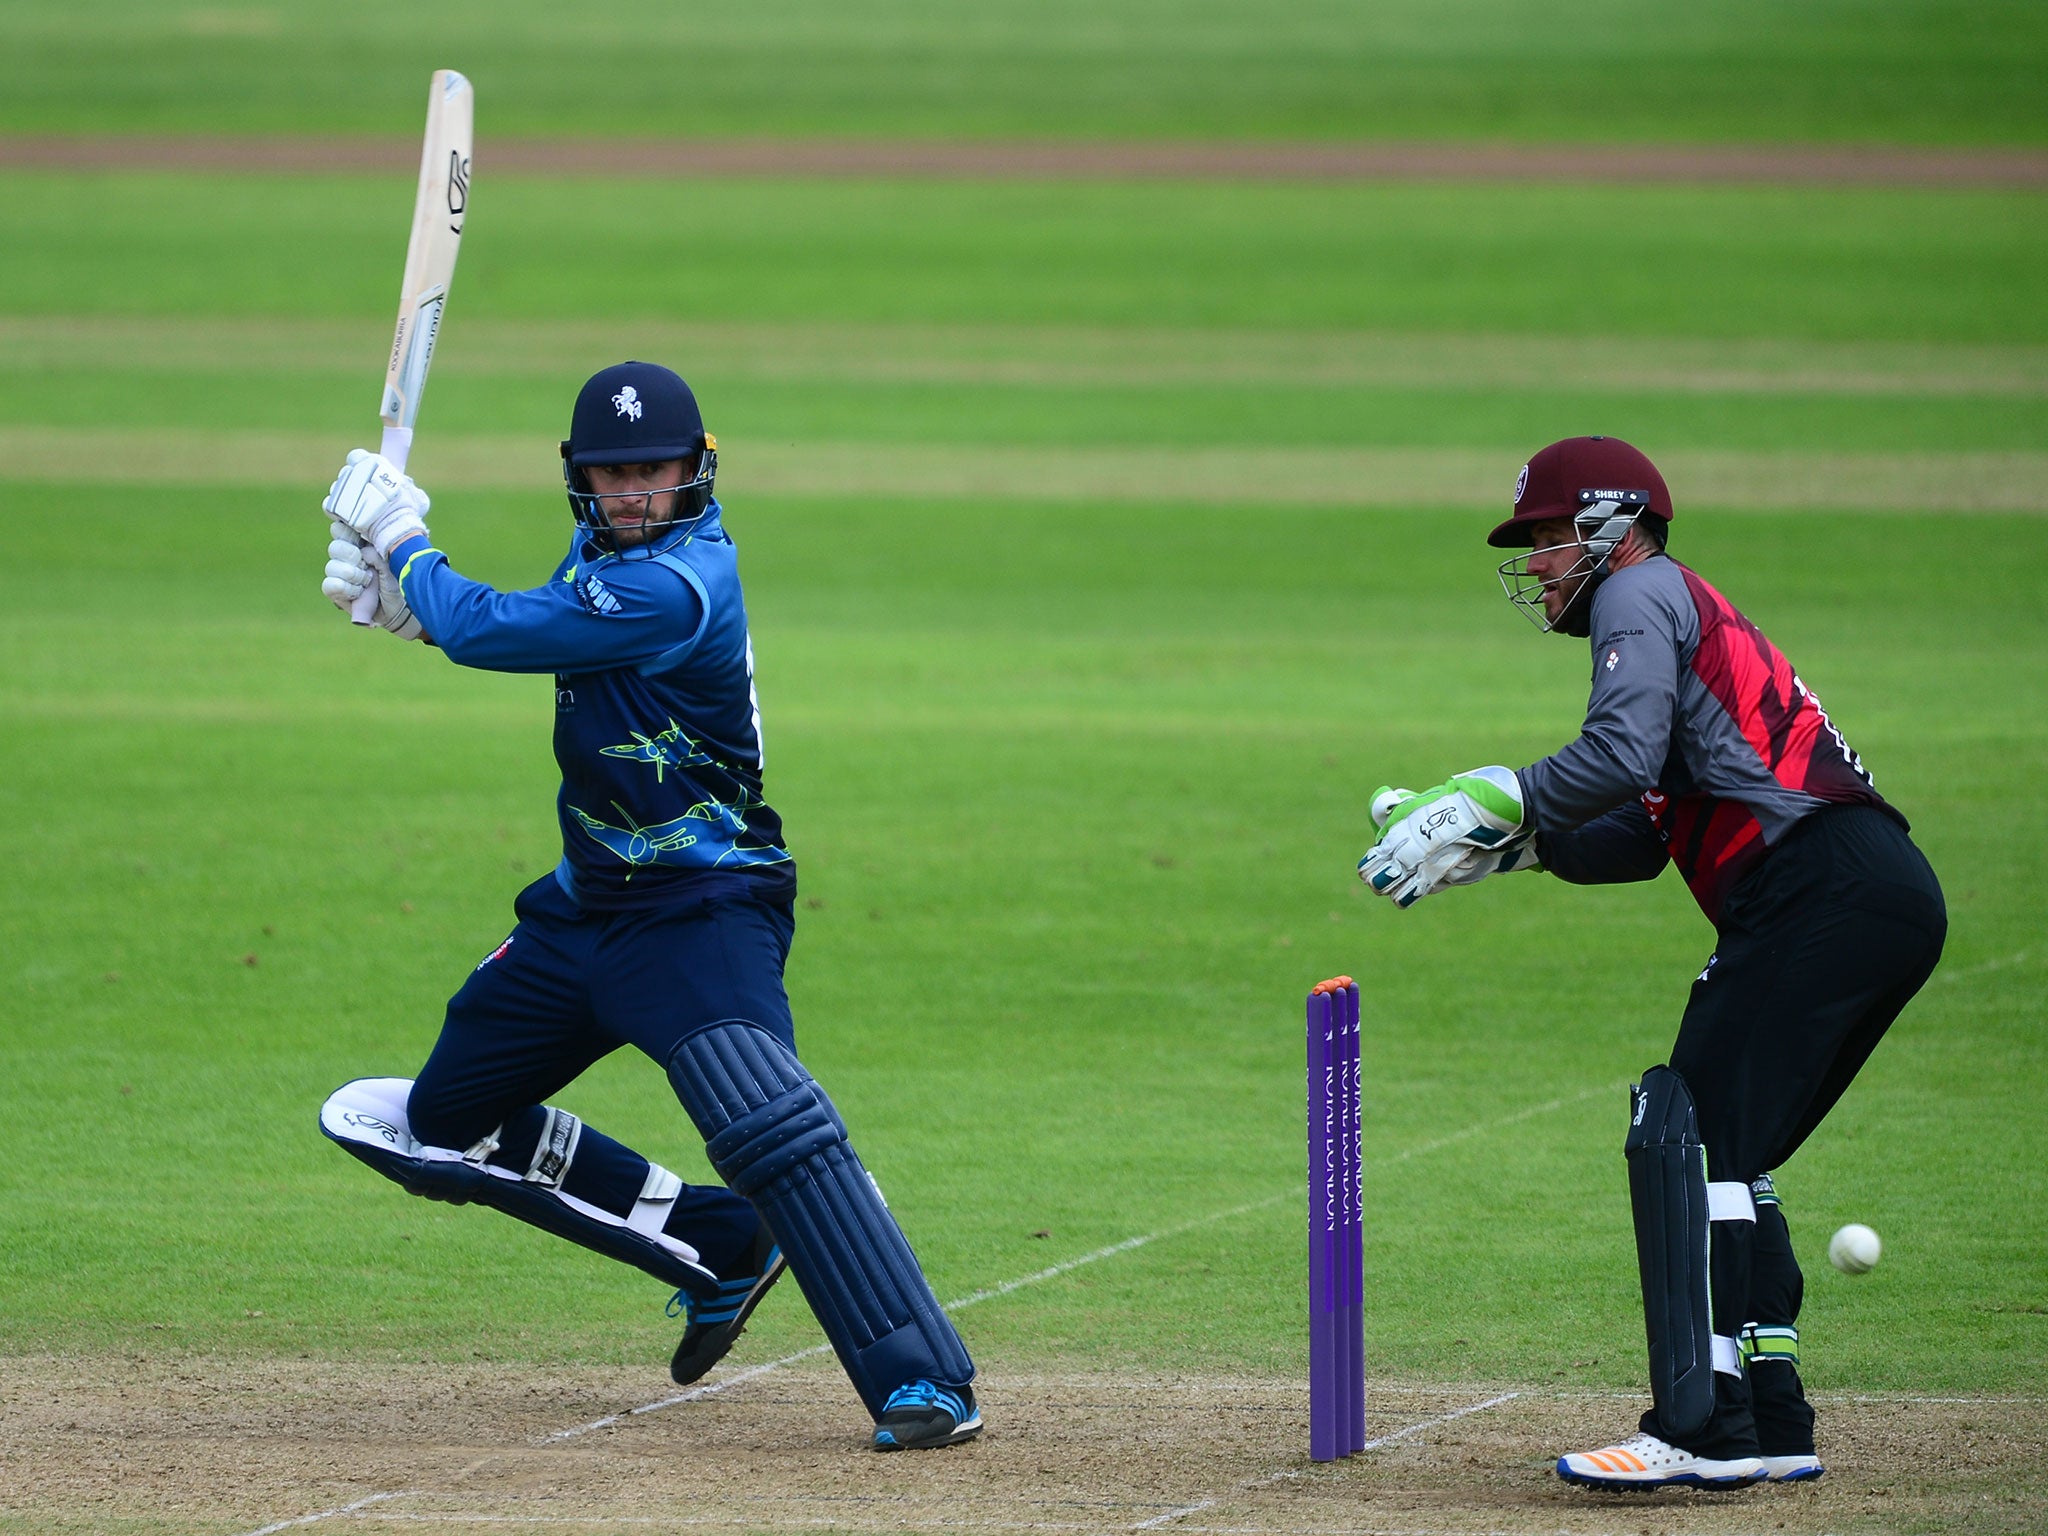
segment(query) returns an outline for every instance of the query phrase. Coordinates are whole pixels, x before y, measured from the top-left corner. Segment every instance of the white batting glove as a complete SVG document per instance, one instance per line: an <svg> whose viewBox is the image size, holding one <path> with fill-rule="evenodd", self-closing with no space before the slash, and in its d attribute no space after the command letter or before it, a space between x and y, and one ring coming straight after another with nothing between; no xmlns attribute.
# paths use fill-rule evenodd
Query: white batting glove
<svg viewBox="0 0 2048 1536"><path fill-rule="evenodd" d="M348 613L355 599L375 582L375 574L364 560L365 551L352 530L346 524L335 523L330 526L331 540L327 550L328 558L321 587L322 592L342 613Z"/></svg>
<svg viewBox="0 0 2048 1536"><path fill-rule="evenodd" d="M423 627L405 600L401 586L381 556L361 546L345 524L332 525L334 537L329 546L329 558L321 591L345 613L350 613L355 599L374 585L379 596L373 622L402 640L421 640L424 635Z"/></svg>
<svg viewBox="0 0 2048 1536"><path fill-rule="evenodd" d="M1486 766L1415 795L1382 788L1372 798L1373 819L1385 829L1379 842L1359 863L1360 878L1403 908L1451 884L1467 884L1507 868L1533 866L1533 849L1518 845L1524 813L1519 784L1511 769ZM1467 861L1474 854L1497 857Z"/></svg>
<svg viewBox="0 0 2048 1536"><path fill-rule="evenodd" d="M426 494L392 462L365 449L352 450L321 506L337 521L347 527L364 543L388 559L391 550L408 538L427 534L424 516L431 504Z"/></svg>

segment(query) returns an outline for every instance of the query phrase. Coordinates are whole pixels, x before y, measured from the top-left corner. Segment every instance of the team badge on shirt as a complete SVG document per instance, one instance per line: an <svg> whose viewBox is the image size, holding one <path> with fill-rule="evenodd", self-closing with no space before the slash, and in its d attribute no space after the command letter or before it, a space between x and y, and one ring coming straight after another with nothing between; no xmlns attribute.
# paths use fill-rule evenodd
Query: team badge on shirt
<svg viewBox="0 0 2048 1536"><path fill-rule="evenodd" d="M597 616L614 616L623 611L621 604L596 575L592 574L575 583L573 588L586 610Z"/></svg>
<svg viewBox="0 0 2048 1536"><path fill-rule="evenodd" d="M1619 662L1620 658L1618 649L1610 649L1605 659L1604 666L1607 671L1613 671Z"/></svg>

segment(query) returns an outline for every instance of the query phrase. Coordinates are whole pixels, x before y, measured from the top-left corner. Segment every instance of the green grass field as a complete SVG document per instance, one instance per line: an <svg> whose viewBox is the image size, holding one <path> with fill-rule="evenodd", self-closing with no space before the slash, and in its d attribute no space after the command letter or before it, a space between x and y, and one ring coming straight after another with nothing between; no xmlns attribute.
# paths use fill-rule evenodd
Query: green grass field
<svg viewBox="0 0 2048 1536"><path fill-rule="evenodd" d="M1369 1346L1376 1374L1594 1390L1641 1385L1641 1337L1620 1149L1628 1078L1661 1057L1712 935L1676 880L1596 892L1520 876L1394 913L1356 883L1371 787L1551 751L1578 723L1587 658L1510 614L1482 539L1524 458L1553 436L1609 431L1673 466L1676 554L1699 567L1781 643L1914 826L1951 899L1948 959L1782 1185L1808 1283L1806 1378L1824 1392L2038 1393L2048 1359L2048 859L2029 812L2047 794L2048 202L2025 193L1745 188L495 181L484 171L413 462L457 567L508 587L540 579L566 535L552 447L585 373L644 348L689 374L724 449L720 488L747 577L770 768L804 882L790 981L805 1058L836 1097L946 1299L1155 1233L1162 1236L962 1313L970 1345L1005 1366L1285 1374L1303 1369L1301 991L1340 969L1366 983ZM15 553L0 581L1 1122L0 1355L648 1363L653 1394L672 1335L653 1283L488 1213L405 1200L318 1137L317 1104L342 1079L414 1071L449 993L507 929L511 894L556 859L546 683L477 673L342 624L317 593L330 462L369 436L410 186L377 178L0 172L0 491ZM1145 9L1030 51L1017 13L953 31L908 4L856 41L811 6L707 27L712 121L589 119L578 94L631 39L606 22L584 56L529 18L470 51L459 11L403 46L276 7L0 19L9 131L410 131L417 89L310 81L316 47L367 36L366 68L459 61L479 79L481 131L1482 136L2038 143L2036 10L1898 4L1852 35L1842 7L1746 7L1605 42L1676 105L1586 120L1515 87L1542 26L1497 4L1404 9L1367 29L1391 86L1327 41L1353 13L1307 7L1269 37L1270 94L1222 64L1250 25L1217 8ZM706 1165L658 1070L615 1057L561 1102L692 1178ZM1826 1269L1826 1233L1852 1219L1880 1229L1886 1261L1856 1282ZM742 1345L763 1360L819 1337L788 1287ZM1019 70L971 102L915 86L994 52ZM1401 110L1448 71L1494 115ZM90 109L59 90L127 61L136 89ZM855 44L894 65L831 93ZM1137 53L1157 63L1128 97L1099 88ZM1927 76L1915 101L1883 93L1883 61ZM1790 101L1758 60L1813 81Z"/></svg>
<svg viewBox="0 0 2048 1536"><path fill-rule="evenodd" d="M0 127L17 132L391 133L394 115L416 111L417 77L455 60L485 86L478 128L504 136L828 135L942 137L1347 138L1634 142L2042 144L2048 131L2039 82L2048 59L2048 21L2029 0L1740 0L1681 9L1647 0L1413 0L1298 0L1283 7L1230 0L991 0L966 8L935 0L761 0L738 9L689 0L657 8L585 7L571 16L538 0L455 0L430 7L366 0L344 7L238 0L202 5L109 0L85 10L31 0L0 13Z"/></svg>

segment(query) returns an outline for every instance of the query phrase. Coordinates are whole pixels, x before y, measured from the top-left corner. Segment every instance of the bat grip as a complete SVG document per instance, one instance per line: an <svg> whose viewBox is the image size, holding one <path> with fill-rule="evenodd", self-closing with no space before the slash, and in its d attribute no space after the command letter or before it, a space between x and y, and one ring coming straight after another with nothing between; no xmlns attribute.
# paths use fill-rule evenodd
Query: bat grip
<svg viewBox="0 0 2048 1536"><path fill-rule="evenodd" d="M380 448L381 454L402 472L408 459L413 434L410 428L388 425L384 426ZM350 622L359 627L368 627L374 624L379 601L378 585L374 581L350 604Z"/></svg>

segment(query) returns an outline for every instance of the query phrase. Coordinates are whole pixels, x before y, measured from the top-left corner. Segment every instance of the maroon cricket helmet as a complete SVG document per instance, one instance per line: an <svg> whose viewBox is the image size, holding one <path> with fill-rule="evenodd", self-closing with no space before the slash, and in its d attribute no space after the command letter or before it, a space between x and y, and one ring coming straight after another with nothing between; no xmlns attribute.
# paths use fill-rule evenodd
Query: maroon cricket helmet
<svg viewBox="0 0 2048 1536"><path fill-rule="evenodd" d="M1532 525L1552 518L1573 518L1593 501L1638 499L1588 493L1647 492L1642 514L1670 522L1673 514L1666 482L1646 455L1618 438L1599 436L1566 438L1542 448L1523 468L1516 484L1512 516L1489 533L1488 544L1500 548L1524 547L1533 543Z"/></svg>

